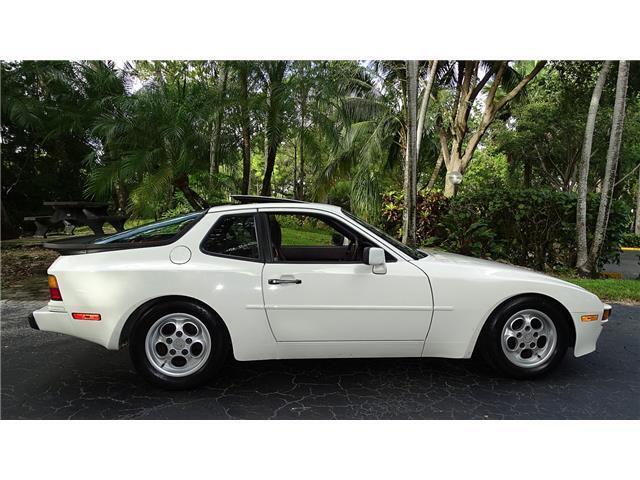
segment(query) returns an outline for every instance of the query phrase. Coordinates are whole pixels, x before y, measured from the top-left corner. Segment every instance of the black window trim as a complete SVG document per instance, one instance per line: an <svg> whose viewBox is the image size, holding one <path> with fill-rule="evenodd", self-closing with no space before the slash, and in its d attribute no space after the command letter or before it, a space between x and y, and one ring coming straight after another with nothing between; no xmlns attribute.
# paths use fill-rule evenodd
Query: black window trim
<svg viewBox="0 0 640 480"><path fill-rule="evenodd" d="M203 254L215 257L258 263L265 263L265 249L263 243L261 240L261 232L262 226L259 218L259 214L256 210L244 211L231 211L223 213L219 216L200 242L199 249ZM249 216L254 216L254 226L256 233L256 240L258 248L258 258L255 259L247 257L211 252L204 249L204 244L208 236L213 229L217 227L219 223L223 221L225 217L246 217Z"/></svg>
<svg viewBox="0 0 640 480"><path fill-rule="evenodd" d="M284 214L303 215L319 217L329 217L336 222L340 223L346 230L358 236L366 238L375 246L384 250L386 258L390 258L386 263L394 263L398 261L397 256L387 248L382 246L369 235L366 235L357 230L349 223L344 221L340 216L332 214L322 210L308 209L274 209L272 206L267 209L259 209L257 214L264 218L261 222L263 230L263 237L258 239L258 244L262 243L270 248L265 248L265 263L284 264L313 264L324 265L328 264L337 265L343 264L345 265L364 264L363 261L296 261L274 261L271 247L271 240L268 219L268 214Z"/></svg>

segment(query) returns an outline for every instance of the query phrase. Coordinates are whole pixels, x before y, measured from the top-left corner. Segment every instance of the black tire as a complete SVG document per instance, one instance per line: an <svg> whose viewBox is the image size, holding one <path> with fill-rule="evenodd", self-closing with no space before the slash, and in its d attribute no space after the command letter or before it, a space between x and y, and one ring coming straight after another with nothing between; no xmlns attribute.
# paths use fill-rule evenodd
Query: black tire
<svg viewBox="0 0 640 480"><path fill-rule="evenodd" d="M532 297L520 297L507 302L501 306L493 313L484 326L479 346L482 357L488 364L498 371L507 376L518 379L530 379L542 376L555 369L562 360L566 352L570 337L565 313L551 301L542 298ZM533 367L525 368L512 363L502 349L501 337L504 326L511 316L525 309L534 309L542 312L550 318L556 330L557 340L555 349L544 363Z"/></svg>
<svg viewBox="0 0 640 480"><path fill-rule="evenodd" d="M186 301L172 301L154 306L143 313L136 323L130 335L129 348L130 357L135 368L147 381L162 388L174 390L189 389L200 386L210 381L224 364L228 355L230 342L226 327L221 319L211 311L197 304ZM211 341L211 352L208 359L193 373L186 376L177 377L164 374L153 366L146 354L145 343L147 334L156 321L164 316L173 313L184 313L194 316L204 324L209 334Z"/></svg>

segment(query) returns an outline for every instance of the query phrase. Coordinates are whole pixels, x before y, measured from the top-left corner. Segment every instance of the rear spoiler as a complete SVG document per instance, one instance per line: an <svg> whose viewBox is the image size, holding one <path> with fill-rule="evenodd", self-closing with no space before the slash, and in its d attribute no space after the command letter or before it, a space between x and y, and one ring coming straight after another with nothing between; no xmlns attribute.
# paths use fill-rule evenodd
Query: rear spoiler
<svg viewBox="0 0 640 480"><path fill-rule="evenodd" d="M149 242L139 243L132 242L130 243L116 243L100 244L92 243L103 236L91 235L86 236L76 237L65 239L42 243L42 247L48 249L56 251L62 255L72 255L94 253L108 251L143 248L166 245L175 242L174 237L168 241Z"/></svg>

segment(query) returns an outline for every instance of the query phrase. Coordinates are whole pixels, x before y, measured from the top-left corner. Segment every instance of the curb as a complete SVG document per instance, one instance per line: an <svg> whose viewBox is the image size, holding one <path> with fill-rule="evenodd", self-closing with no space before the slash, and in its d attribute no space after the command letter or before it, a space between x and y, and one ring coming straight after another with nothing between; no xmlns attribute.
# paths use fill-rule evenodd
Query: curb
<svg viewBox="0 0 640 480"><path fill-rule="evenodd" d="M640 251L640 247L620 247L622 251Z"/></svg>

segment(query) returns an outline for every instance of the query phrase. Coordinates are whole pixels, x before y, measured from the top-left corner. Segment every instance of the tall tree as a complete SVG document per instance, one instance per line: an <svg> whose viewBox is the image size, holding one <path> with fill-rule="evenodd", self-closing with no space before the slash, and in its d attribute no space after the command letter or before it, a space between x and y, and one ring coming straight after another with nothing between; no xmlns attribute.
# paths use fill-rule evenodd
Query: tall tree
<svg viewBox="0 0 640 480"><path fill-rule="evenodd" d="M272 191L272 187L271 183L277 152L283 137L285 124L284 123L285 105L286 97L284 79L289 62L285 61L272 61L266 62L265 71L267 94L267 112L265 130L265 167L261 191L261 195L266 196L270 196Z"/></svg>
<svg viewBox="0 0 640 480"><path fill-rule="evenodd" d="M221 134L223 122L225 106L225 99L227 87L229 68L226 62L220 62L218 75L217 92L217 101L215 118L212 124L210 142L210 164L209 168L210 186L212 186L214 180L220 169L220 146Z"/></svg>
<svg viewBox="0 0 640 480"><path fill-rule="evenodd" d="M241 120L242 152L243 163L242 174L242 194L246 195L249 193L251 172L251 135L249 109L249 92L248 88L249 72L250 66L248 62L243 61L238 63L238 72L240 91L240 110Z"/></svg>
<svg viewBox="0 0 640 480"><path fill-rule="evenodd" d="M587 228L587 206L588 178L593 139L597 115L601 97L611 65L612 61L605 61L601 69L594 87L589 108L585 130L578 181L578 196L576 217L577 241L577 255L576 268L583 273L588 273L587 265L588 261Z"/></svg>
<svg viewBox="0 0 640 480"><path fill-rule="evenodd" d="M638 179L636 191L636 198L635 219L635 226L634 231L636 235L640 235L640 169L638 169L639 174L638 175Z"/></svg>
<svg viewBox="0 0 640 480"><path fill-rule="evenodd" d="M428 109L430 99L436 76L438 65L438 60L431 60L428 65L428 80L424 85L418 118L416 137L416 155L419 159L425 124L426 116Z"/></svg>
<svg viewBox="0 0 640 480"><path fill-rule="evenodd" d="M403 215L403 242L413 246L416 242L416 210L417 188L417 102L418 76L418 61L411 60L406 62L406 127L407 131L406 140L406 148L404 174L404 189L405 205Z"/></svg>
<svg viewBox="0 0 640 480"><path fill-rule="evenodd" d="M635 212L634 231L635 235L640 235L640 169L638 169L638 179L636 191L636 201Z"/></svg>
<svg viewBox="0 0 640 480"><path fill-rule="evenodd" d="M590 250L587 265L594 274L598 267L598 262L606 234L616 175L624 125L624 120L626 108L626 97L629 73L629 61L619 61L618 72L610 138L606 159L606 165L601 190L601 197L592 246Z"/></svg>
<svg viewBox="0 0 640 480"><path fill-rule="evenodd" d="M508 61L490 62L481 78L480 61L459 61L457 67L458 71L456 76L455 97L452 111L450 129L440 128L440 135L441 148L447 172L444 194L449 197L455 195L457 187L451 180L450 174L456 172L463 174L473 158L474 153L485 133L500 111L524 89L526 85L532 81L545 65L547 61L540 61L535 64L534 68L502 96L498 96L498 90L501 85L511 83L506 81L513 73L509 68ZM471 132L470 118L472 110L478 96L491 79L492 81L486 96L483 100L483 108L477 127Z"/></svg>

